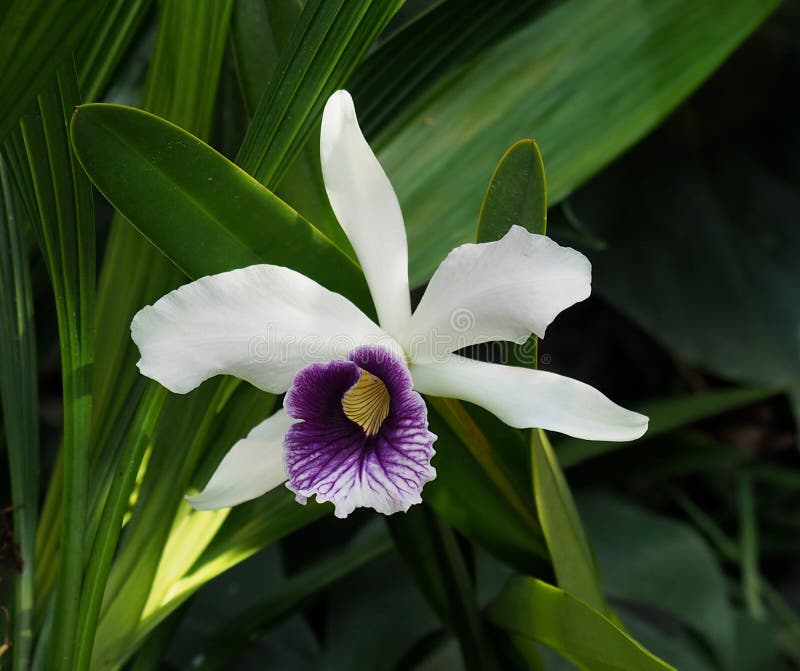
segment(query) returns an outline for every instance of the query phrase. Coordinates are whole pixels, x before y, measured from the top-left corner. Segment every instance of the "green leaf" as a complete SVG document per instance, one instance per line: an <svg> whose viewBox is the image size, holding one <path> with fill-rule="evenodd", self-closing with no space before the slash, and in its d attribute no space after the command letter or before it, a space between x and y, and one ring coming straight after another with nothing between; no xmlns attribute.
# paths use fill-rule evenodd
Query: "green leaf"
<svg viewBox="0 0 800 671"><path fill-rule="evenodd" d="M164 4L159 29L174 40L181 36L180 50L170 40L159 40L148 75L145 94L148 109L168 118L189 132L202 138L207 137L210 131L219 80L222 57L228 34L233 0L207 0L198 3L185 0L170 0ZM202 32L196 32L195 39L183 41L187 25L203 27ZM168 83L175 83L175 68L180 68L180 86L163 86Z"/></svg>
<svg viewBox="0 0 800 671"><path fill-rule="evenodd" d="M476 241L480 243L497 240L504 236L513 225L520 225L533 233L545 235L547 223L547 195L545 171L540 151L534 140L520 140L507 151L498 163L483 200L478 221ZM509 362L514 365L538 367L538 337L532 333L524 345L510 344Z"/></svg>
<svg viewBox="0 0 800 671"><path fill-rule="evenodd" d="M243 0L235 4L232 22L232 49L245 107L251 117L273 76L279 56L289 47L291 33L300 15L301 3L282 0ZM329 204L322 177L319 155L318 136L314 132L279 182L264 184L270 188L275 187L275 193L310 221L341 249L354 257L352 248Z"/></svg>
<svg viewBox="0 0 800 671"><path fill-rule="evenodd" d="M538 641L552 648L581 668L590 671L675 671L672 667L650 653L605 616L564 591L533 578L517 576L512 578L499 596L489 607L489 617L495 624L512 633Z"/></svg>
<svg viewBox="0 0 800 671"><path fill-rule="evenodd" d="M365 0L357 3L344 0L308 0L267 89L260 102L239 152L236 162L267 186L275 186L301 150L318 122L327 97L343 84L377 36L401 5L403 0Z"/></svg>
<svg viewBox="0 0 800 671"><path fill-rule="evenodd" d="M568 0L516 31L440 81L383 130L376 142L380 160L394 185L405 214L411 252L410 278L413 287L425 282L450 248L470 240L482 190L491 175L498 147L506 147L522 137L535 137L547 162L550 204L556 203L659 123L675 106L688 96L777 5L777 0L743 0L734 4L721 0L699 3L687 0L643 4L603 0Z"/></svg>
<svg viewBox="0 0 800 671"><path fill-rule="evenodd" d="M39 464L39 439L36 348L34 330L33 293L21 222L5 164L0 159L0 343L0 398L4 425L0 429L0 437L5 436L4 447L7 452L13 512L14 542L18 544L22 565L19 572L14 572L14 595L10 617L13 624L13 633L9 632L8 621L2 626L14 643L9 654L15 669L26 669L33 642L35 591L34 580L36 523L38 510Z"/></svg>
<svg viewBox="0 0 800 671"><path fill-rule="evenodd" d="M451 528L423 504L414 506L402 516L395 515L387 518L387 523L406 566L420 590L445 624L458 638L465 668L480 671L500 668L483 624L470 574L456 537Z"/></svg>
<svg viewBox="0 0 800 671"><path fill-rule="evenodd" d="M432 432L438 436L433 464L437 469L437 478L425 487L425 499L434 509L463 534L521 571L532 572L543 567L547 552L530 494L525 442L519 432L504 425L486 412L472 406L469 413L459 401L427 397Z"/></svg>
<svg viewBox="0 0 800 671"><path fill-rule="evenodd" d="M284 537L329 513L329 507L310 503L306 506L298 505L293 495L283 488L278 488L257 499L238 506L230 511L222 511L221 519L209 520L210 513L188 512L187 539L202 533L206 535L208 543L197 558L177 579L164 582L155 577L154 583L161 582L162 592L155 594L156 600L150 599L135 632L134 639L116 642L113 635L116 624L113 617L108 617L102 624L108 643L102 659L105 665L99 668L111 668L127 659L149 633L207 582L262 549L267 545ZM168 552L182 548L181 544L170 537L168 546L162 539L160 546L164 553L164 565L173 562L186 566L181 557L170 556Z"/></svg>
<svg viewBox="0 0 800 671"><path fill-rule="evenodd" d="M531 433L531 454L533 477L533 487L537 510L554 568L559 586L597 611L607 612L608 608L601 591L596 563L573 498L545 432L535 428Z"/></svg>
<svg viewBox="0 0 800 671"><path fill-rule="evenodd" d="M267 598L241 612L219 629L204 646L201 653L202 663L194 667L198 671L221 671L227 668L250 642L296 611L311 598L330 586L387 553L392 547L391 541L384 532L357 539L347 547L328 557L323 557L286 580L273 589Z"/></svg>
<svg viewBox="0 0 800 671"><path fill-rule="evenodd" d="M38 116L25 116L22 126L30 171L30 178L35 188L37 216L33 222L52 284L55 299L61 355L64 423L63 449L64 479L62 503L63 515L58 555L59 575L54 624L54 639L51 661L61 668L71 669L75 652L75 630L78 614L84 561L88 482L88 463L91 416L91 374L93 359L93 331L95 275L94 218L90 183L79 167L70 146L68 124L73 109L79 102L76 74L70 63L59 71L58 76L37 99Z"/></svg>
<svg viewBox="0 0 800 671"><path fill-rule="evenodd" d="M760 592L760 584L757 509L752 476L744 471L739 477L739 492L738 499L739 507L740 545L742 593L748 613L756 619L763 619L765 614Z"/></svg>
<svg viewBox="0 0 800 671"><path fill-rule="evenodd" d="M231 49L246 111L249 117L254 114L276 68L281 53L285 52L292 32L301 13L302 6L299 0L240 0L234 4L231 26Z"/></svg>
<svg viewBox="0 0 800 671"><path fill-rule="evenodd" d="M488 46L495 43L542 12L546 4L537 0L500 0L464 3L458 0L439 0L431 4L374 48L346 84L357 103L360 125L368 139L373 137L402 110L440 79L473 59Z"/></svg>
<svg viewBox="0 0 800 671"><path fill-rule="evenodd" d="M187 275L194 278L259 263L272 263L291 267L333 290L355 299L362 307L369 304L365 282L356 264L345 257L313 226L246 173L198 139L174 125L142 111L113 105L86 105L76 111L72 126L73 142L82 165L100 190L113 205Z"/></svg>
<svg viewBox="0 0 800 671"><path fill-rule="evenodd" d="M718 390L668 398L643 405L637 410L650 418L648 430L641 439L627 443L617 443L602 441L588 441L577 439L563 439L556 443L555 448L560 464L565 468L569 468L592 458L615 451L628 448L707 418L766 399L774 395L776 391L754 388Z"/></svg>
<svg viewBox="0 0 800 671"><path fill-rule="evenodd" d="M70 53L82 37L89 24L107 0L76 0L68 2L52 2L48 0L12 0L0 8L0 100L4 101L0 109L0 143L4 140L19 119L28 109L36 95L45 88L60 66L69 60Z"/></svg>
<svg viewBox="0 0 800 671"><path fill-rule="evenodd" d="M90 39L84 40L78 48L75 58L80 88L84 102L93 102L99 99L121 59L141 24L153 0L109 0L105 5L89 29Z"/></svg>
<svg viewBox="0 0 800 671"><path fill-rule="evenodd" d="M486 242L498 240L504 236L513 225L522 226L531 232L544 235L546 231L547 211L547 196L545 172L541 154L535 140L520 140L511 147L500 160L492 177L481 207L478 224L477 242Z"/></svg>
<svg viewBox="0 0 800 671"><path fill-rule="evenodd" d="M721 668L730 668L735 643L731 608L728 600L725 576L715 556L700 536L688 525L605 495L591 494L579 497L578 502L587 530L596 552L607 596L624 604L632 604L635 613L638 607L656 611L673 618L701 638L712 651Z"/></svg>
<svg viewBox="0 0 800 671"><path fill-rule="evenodd" d="M103 445L125 398L139 376L135 363L138 353L130 338L129 328L132 317L143 305L150 304L183 281L183 275L120 216L114 216L98 288L97 326L97 359L104 363L95 370L94 386L96 397L94 418L99 447ZM210 128L217 84L222 63L232 0L212 0L200 3L183 0L165 0L161 5L157 38L145 85L142 104L146 109L195 132L204 139Z"/></svg>
<svg viewBox="0 0 800 671"><path fill-rule="evenodd" d="M374 671L391 671L416 668L415 664L408 662L409 654L421 639L441 640L438 634L441 630L433 613L409 580L397 555L388 555L334 586L327 598L328 604L322 625L325 644L324 659L314 667L340 671L367 669Z"/></svg>
<svg viewBox="0 0 800 671"><path fill-rule="evenodd" d="M150 392L153 399L139 405L139 414L126 436L125 446L119 458L113 483L100 520L95 542L90 553L80 607L77 631L77 659L75 665L76 671L89 670L100 609L112 561L123 524L123 519L129 507L129 502L146 450L150 445L156 422L167 392L165 388L152 386Z"/></svg>
<svg viewBox="0 0 800 671"><path fill-rule="evenodd" d="M793 251L800 246L798 177L795 160L798 144L791 131L782 133L773 129L795 127L796 108L782 104L779 94L743 115L731 103L742 90L778 91L784 82L799 77L798 48L788 40L786 56L779 56L769 30L754 37L745 54L745 62L714 79L709 92L693 100L660 131L575 196L572 204L579 217L610 245L593 263L596 291L681 360L715 375L744 384L796 390L800 377L797 326L800 322L800 274ZM787 11L771 25L790 34L800 29L800 22ZM757 343L758 356L753 356L753 343ZM759 62L759 67L751 71L751 62ZM673 225L679 216L682 226Z"/></svg>

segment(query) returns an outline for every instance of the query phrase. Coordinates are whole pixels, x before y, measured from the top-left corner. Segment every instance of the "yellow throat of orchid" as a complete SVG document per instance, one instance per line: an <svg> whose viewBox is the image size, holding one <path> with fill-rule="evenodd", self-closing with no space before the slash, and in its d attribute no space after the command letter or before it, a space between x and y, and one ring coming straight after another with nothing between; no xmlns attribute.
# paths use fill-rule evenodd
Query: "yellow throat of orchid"
<svg viewBox="0 0 800 671"><path fill-rule="evenodd" d="M390 395L384 383L377 377L364 370L357 382L342 396L342 407L345 414L349 419L359 425L365 432L367 436L373 436L377 434L390 409Z"/></svg>

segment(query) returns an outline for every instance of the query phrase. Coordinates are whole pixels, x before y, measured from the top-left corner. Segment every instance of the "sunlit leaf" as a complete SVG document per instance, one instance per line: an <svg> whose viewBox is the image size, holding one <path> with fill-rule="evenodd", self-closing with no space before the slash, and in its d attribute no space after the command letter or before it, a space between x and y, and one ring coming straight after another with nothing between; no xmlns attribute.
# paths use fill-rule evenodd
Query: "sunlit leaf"
<svg viewBox="0 0 800 671"><path fill-rule="evenodd" d="M603 615L564 591L535 579L517 576L511 579L501 594L489 607L489 615L495 624L515 634L536 640L554 649L581 668L590 671L675 671L672 667L650 653Z"/></svg>

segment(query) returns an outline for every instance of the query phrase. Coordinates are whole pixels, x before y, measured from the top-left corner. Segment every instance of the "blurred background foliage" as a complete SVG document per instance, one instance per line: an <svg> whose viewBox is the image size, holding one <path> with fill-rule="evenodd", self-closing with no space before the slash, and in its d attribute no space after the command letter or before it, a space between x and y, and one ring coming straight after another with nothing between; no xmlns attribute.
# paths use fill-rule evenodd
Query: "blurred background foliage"
<svg viewBox="0 0 800 671"><path fill-rule="evenodd" d="M754 671L800 668L800 482L796 422L800 407L800 179L799 6L796 0L501 0L489 1L207 0L9 0L0 3L0 294L2 425L0 436L0 669L310 669L440 670L505 668ZM535 167L540 148L547 174L548 234L587 253L594 267L594 296L560 316L538 347L539 367L577 377L651 416L651 431L632 444L593 443L510 429L476 407L432 400L439 478L424 489L425 505L385 520L366 510L336 521L324 505L297 506L282 488L230 511L195 513L182 499L189 488L202 486L232 443L270 413L277 399L229 379L213 380L181 398L139 378L128 330L134 312L190 278L262 260L297 267L362 303L369 301L323 191L317 156L319 115L327 95L340 86L352 90L363 127L397 191L407 221L412 282L418 291L451 247L475 239L482 199L505 149L527 137L512 156ZM232 163L159 119L119 107L73 107L100 101L144 109L204 141L262 183L257 191ZM508 202L531 230L544 230L543 215ZM537 187L534 169L529 182L509 172L495 174L523 191ZM248 192L247 208L230 207L232 194ZM481 221L481 240L495 229ZM475 356L501 357L489 347Z"/></svg>

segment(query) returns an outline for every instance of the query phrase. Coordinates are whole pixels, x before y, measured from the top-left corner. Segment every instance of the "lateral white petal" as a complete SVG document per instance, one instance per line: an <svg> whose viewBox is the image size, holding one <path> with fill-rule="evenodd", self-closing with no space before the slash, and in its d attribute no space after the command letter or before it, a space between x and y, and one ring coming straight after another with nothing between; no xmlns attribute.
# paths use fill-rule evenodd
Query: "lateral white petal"
<svg viewBox="0 0 800 671"><path fill-rule="evenodd" d="M442 363L414 363L410 367L417 391L437 396L461 399L483 407L511 426L522 428L534 427L555 431L579 438L612 441L626 441L638 438L647 430L648 417L618 406L596 389L576 380L549 372L481 362L454 355Z"/></svg>
<svg viewBox="0 0 800 671"><path fill-rule="evenodd" d="M340 90L331 95L326 104L322 118L320 149L322 171L327 192L333 211L351 243L365 274L382 327L395 336L405 327L411 313L410 306L406 233L399 204L390 182L362 133L357 120L352 98L347 91Z"/></svg>
<svg viewBox="0 0 800 671"><path fill-rule="evenodd" d="M187 501L197 510L209 510L229 507L260 496L284 482L287 478L283 455L283 442L286 433L295 420L289 418L284 411L280 410L251 430L247 437L236 442L223 459L202 492L196 495L187 497Z"/></svg>
<svg viewBox="0 0 800 671"><path fill-rule="evenodd" d="M264 390L279 394L287 390L295 373L308 363L345 357L354 347L367 342L379 342L389 338L349 300L295 271L274 265L256 265L245 268L202 278L173 291L137 313L131 324L132 337L142 354L138 366L142 374L156 380L173 392L186 393L216 374L230 374L248 381Z"/></svg>
<svg viewBox="0 0 800 671"><path fill-rule="evenodd" d="M433 357L478 343L501 340L524 343L532 332L543 338L546 328L562 310L588 297L591 289L591 264L585 256L570 248L560 246L548 237L531 233L519 226L514 226L499 241L476 244L465 244L452 250L435 272L409 324L404 343L413 357L416 353L420 358Z"/></svg>

